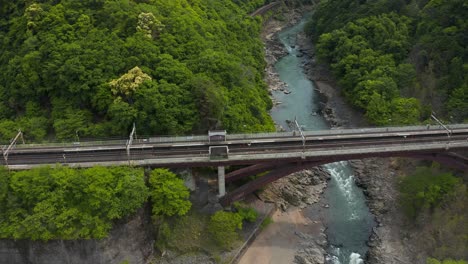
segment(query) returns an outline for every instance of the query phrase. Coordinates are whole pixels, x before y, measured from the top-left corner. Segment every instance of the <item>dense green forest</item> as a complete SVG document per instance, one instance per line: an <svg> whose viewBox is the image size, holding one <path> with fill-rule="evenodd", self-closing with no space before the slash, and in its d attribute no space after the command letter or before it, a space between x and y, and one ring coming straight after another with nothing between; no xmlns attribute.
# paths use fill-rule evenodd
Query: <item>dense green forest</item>
<svg viewBox="0 0 468 264"><path fill-rule="evenodd" d="M0 140L9 140L21 128L27 140L40 141L53 139L72 140L78 137L103 137L127 135L134 121L139 133L155 135L200 133L215 127L235 131L271 131L275 127L266 110L272 107L263 78L264 65L263 46L259 36L262 19L249 17L247 13L266 2L259 0L126 0L119 1L97 0L76 1L68 0L9 1L0 0Z"/></svg>
<svg viewBox="0 0 468 264"><path fill-rule="evenodd" d="M113 220L125 217L135 212L148 198L148 188L145 184L143 169L120 167L108 168L100 167L78 170L65 167L52 168L48 167L43 167L27 171L9 172L4 167L0 167L0 238L29 239L33 240L102 238L106 237L113 224Z"/></svg>
<svg viewBox="0 0 468 264"><path fill-rule="evenodd" d="M323 61L329 63L341 86L345 95L352 104L363 110L370 122L378 125L397 124L413 124L428 118L431 112L435 112L449 122L468 122L468 4L462 0L399 0L358 1L346 0L329 0L320 2L306 31L317 41L317 53Z"/></svg>
<svg viewBox="0 0 468 264"><path fill-rule="evenodd" d="M60 166L54 167L47 166L25 171L11 172L0 166L0 238L28 239L37 240L64 239L62 240L101 238L107 237L108 233L112 227L115 220L125 218L133 214L142 207L145 202L149 201L152 208L152 216L156 224L160 224L162 219L176 215L181 216L186 214L190 210L189 191L181 178L166 169L155 169L147 173L141 168L119 167L96 167L85 169L74 169Z"/></svg>
<svg viewBox="0 0 468 264"><path fill-rule="evenodd" d="M190 193L183 181L175 174L166 169L144 170L140 168L120 167L96 167L85 169L74 169L62 166L52 167L47 166L25 171L11 172L0 166L0 239L25 239L45 241L52 240L101 239L107 237L116 220L129 218L139 210L146 215L144 203L150 205L155 234L156 248L162 251L167 248L183 253L199 250L207 251L215 255L224 250L229 249L240 241L239 230L241 230L244 222L256 222L258 214L255 210L241 203L234 203L234 212L219 211L210 216L191 210L192 204L189 199Z"/></svg>

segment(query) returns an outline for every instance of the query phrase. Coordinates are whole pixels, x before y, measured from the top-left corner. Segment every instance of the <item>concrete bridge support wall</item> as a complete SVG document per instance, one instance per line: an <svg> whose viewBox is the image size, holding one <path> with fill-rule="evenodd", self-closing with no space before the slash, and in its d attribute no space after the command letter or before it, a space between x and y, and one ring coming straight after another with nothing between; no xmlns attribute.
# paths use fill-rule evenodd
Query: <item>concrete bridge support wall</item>
<svg viewBox="0 0 468 264"><path fill-rule="evenodd" d="M223 197L225 194L225 167L223 166L218 166L218 183L219 197Z"/></svg>

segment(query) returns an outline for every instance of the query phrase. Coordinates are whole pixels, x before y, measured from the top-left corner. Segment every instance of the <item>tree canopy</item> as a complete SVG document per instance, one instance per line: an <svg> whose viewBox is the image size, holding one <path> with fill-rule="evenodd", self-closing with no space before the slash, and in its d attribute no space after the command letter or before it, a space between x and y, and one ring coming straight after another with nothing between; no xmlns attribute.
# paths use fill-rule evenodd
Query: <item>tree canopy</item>
<svg viewBox="0 0 468 264"><path fill-rule="evenodd" d="M0 167L0 238L30 239L35 240L66 239L79 239L102 238L106 237L112 225L112 220L123 218L136 211L147 200L148 190L144 181L143 170L124 167L97 167L81 170L77 170L65 167L43 167L26 171L22 171L9 173L4 167Z"/></svg>
<svg viewBox="0 0 468 264"><path fill-rule="evenodd" d="M191 203L188 199L190 194L188 189L184 184L183 180L179 179L175 174L166 169L156 169L151 172L149 180L150 188L150 196L153 204L152 211L154 216L172 216L176 215L181 216L186 214L191 209Z"/></svg>
<svg viewBox="0 0 468 264"><path fill-rule="evenodd" d="M438 112L440 116L452 122L462 122L468 120L468 52L467 47L468 15L466 3L461 0L439 1L441 0L407 1L379 0L373 1L330 0L320 2L311 21L307 24L307 31L317 42L318 54L322 60L328 62L344 89L344 93L351 103L364 111L370 122L380 125L395 124L413 124L428 117L431 110Z"/></svg>
<svg viewBox="0 0 468 264"><path fill-rule="evenodd" d="M71 140L78 135L82 137L101 137L127 134L134 121L142 134L186 134L205 131L213 127L224 128L231 131L257 131L274 130L273 123L267 112L271 105L263 78L263 46L259 37L261 18L250 18L247 13L264 2L259 0L233 1L186 0L140 1L74 1L70 0L33 2L32 1L0 1L0 140L9 140L11 132L21 128L28 140L40 141L52 136L60 140ZM39 110L30 112L31 108Z"/></svg>
<svg viewBox="0 0 468 264"><path fill-rule="evenodd" d="M345 94L352 104L364 110L369 121L377 125L400 124L413 124L419 122L421 115L421 110L420 102L414 98L401 98L401 91L415 84L415 71L413 65L402 62L408 53L410 46L409 28L411 20L406 17L391 13L363 18L348 23L341 28L321 35L318 41L317 48L319 56L324 60L330 62L332 68L339 79Z"/></svg>
<svg viewBox="0 0 468 264"><path fill-rule="evenodd" d="M213 215L211 217L208 229L211 234L220 247L227 249L229 249L233 246L234 242L239 239L239 235L237 231L242 229L242 222L243 218L240 214L236 213L222 211L218 211Z"/></svg>

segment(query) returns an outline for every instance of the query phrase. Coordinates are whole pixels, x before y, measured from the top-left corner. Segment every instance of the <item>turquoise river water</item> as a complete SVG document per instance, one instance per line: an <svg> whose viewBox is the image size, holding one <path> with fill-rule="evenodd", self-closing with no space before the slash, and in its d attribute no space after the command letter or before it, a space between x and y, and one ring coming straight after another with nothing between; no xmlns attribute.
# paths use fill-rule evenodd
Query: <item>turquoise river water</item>
<svg viewBox="0 0 468 264"><path fill-rule="evenodd" d="M321 203L328 204L330 208L320 210L321 218L327 228L326 232L330 245L327 249L328 254L326 257L327 263L336 264L356 264L363 263L362 259L368 249L366 242L375 223L373 217L365 203L365 198L361 189L354 184L353 172L347 162L338 162L325 166L332 176ZM297 56L299 52L296 45L297 35L303 28L309 16L306 16L296 25L280 32L279 36L289 53L276 63L275 67L282 81L287 83L290 94L286 94L281 91L274 92L273 96L282 103L272 109L271 114L276 123L288 130L286 120L294 120L295 116L304 130L318 130L331 129L323 117L318 114L319 108L319 95L314 89L314 85L303 72L302 66L303 62L302 58ZM305 210L306 215L316 214L317 210Z"/></svg>

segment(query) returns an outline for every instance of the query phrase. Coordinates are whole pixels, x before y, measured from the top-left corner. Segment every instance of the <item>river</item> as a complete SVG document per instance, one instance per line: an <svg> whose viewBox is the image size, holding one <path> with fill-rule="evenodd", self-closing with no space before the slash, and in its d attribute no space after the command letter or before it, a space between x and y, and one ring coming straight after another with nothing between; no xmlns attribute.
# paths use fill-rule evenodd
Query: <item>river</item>
<svg viewBox="0 0 468 264"><path fill-rule="evenodd" d="M353 177L353 172L347 162L338 162L325 166L332 176L321 202L330 206L327 210L320 210L321 218L327 228L326 233L328 237L329 245L326 258L327 263L336 264L356 264L363 263L362 257L368 250L366 243L375 224L373 217L366 204L362 190L355 185ZM296 118L303 130L318 130L331 129L325 119L319 114L320 108L319 102L320 96L314 89L314 85L303 72L302 66L303 62L296 43L298 35L311 15L304 17L299 23L280 32L278 37L285 46L289 54L278 61L275 66L281 80L287 84L287 90L291 94L287 94L282 91L273 91L273 97L282 103L272 109L271 114L276 123L288 130L287 120L292 120ZM312 219L319 212L312 207L305 210L305 215L309 215Z"/></svg>

